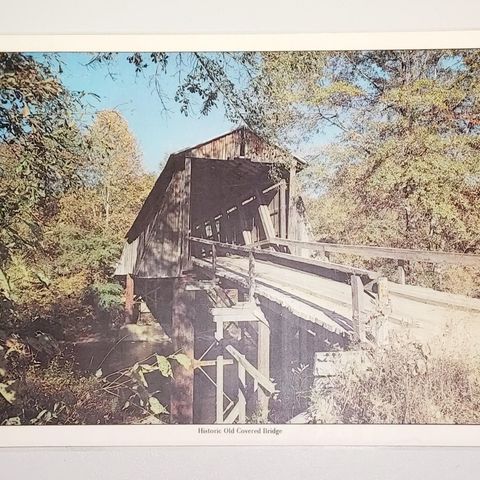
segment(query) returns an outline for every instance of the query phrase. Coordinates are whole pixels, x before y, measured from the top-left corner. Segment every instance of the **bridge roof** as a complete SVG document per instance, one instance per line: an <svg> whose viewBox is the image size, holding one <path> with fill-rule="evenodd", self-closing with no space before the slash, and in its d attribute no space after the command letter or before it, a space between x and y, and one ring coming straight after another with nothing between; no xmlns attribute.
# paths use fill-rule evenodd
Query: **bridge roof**
<svg viewBox="0 0 480 480"><path fill-rule="evenodd" d="M174 172L182 166L185 158L197 158L228 161L237 160L243 160L252 164L277 164L286 170L294 166L298 171L306 165L305 161L276 145L262 138L251 130L245 127L239 127L229 132L191 147L186 148L171 154L168 159L154 186L146 199L126 236L129 242L133 241L138 235L158 205L165 193Z"/></svg>

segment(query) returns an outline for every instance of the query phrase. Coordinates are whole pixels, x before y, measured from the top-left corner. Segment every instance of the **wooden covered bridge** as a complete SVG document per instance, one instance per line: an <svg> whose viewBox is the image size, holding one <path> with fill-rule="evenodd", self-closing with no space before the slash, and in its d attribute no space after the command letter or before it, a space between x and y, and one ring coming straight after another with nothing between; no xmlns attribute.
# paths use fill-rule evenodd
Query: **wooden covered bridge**
<svg viewBox="0 0 480 480"><path fill-rule="evenodd" d="M391 329L408 328L419 337L439 330L454 317L475 328L480 318L480 300L435 291L405 284L405 262L426 262L480 267L479 256L364 246L354 246L312 242L296 177L305 164L302 160L260 138L244 127L171 155L129 231L116 274L126 285L126 322L136 322L138 303L148 309L171 339L173 351L180 350L192 359L191 368L178 366L174 373L170 409L172 423L222 423L245 422L247 415L266 419L271 402L288 389L293 369L314 364L316 353L344 347L351 342L385 342ZM337 254L390 259L399 263L395 277L388 279L379 273L332 261ZM209 399L205 383L212 387L211 411L198 405L198 395Z"/></svg>

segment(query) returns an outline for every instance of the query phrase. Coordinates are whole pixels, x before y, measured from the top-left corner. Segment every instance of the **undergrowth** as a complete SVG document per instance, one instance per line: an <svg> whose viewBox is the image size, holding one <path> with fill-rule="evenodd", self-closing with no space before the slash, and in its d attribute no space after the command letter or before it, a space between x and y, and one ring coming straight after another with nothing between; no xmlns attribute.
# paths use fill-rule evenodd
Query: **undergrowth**
<svg viewBox="0 0 480 480"><path fill-rule="evenodd" d="M387 346L365 351L366 363L356 363L348 367L338 376L318 379L313 387L308 411L311 421L316 423L392 424L480 424L480 352L473 347L469 347L464 339L452 334L445 334L427 346L400 338L395 339Z"/></svg>

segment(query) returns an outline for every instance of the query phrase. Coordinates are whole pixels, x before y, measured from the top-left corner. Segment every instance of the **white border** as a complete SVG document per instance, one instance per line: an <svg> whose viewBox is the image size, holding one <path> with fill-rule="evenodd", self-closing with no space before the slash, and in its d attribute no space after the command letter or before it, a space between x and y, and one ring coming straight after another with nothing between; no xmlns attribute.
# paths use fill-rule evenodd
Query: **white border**
<svg viewBox="0 0 480 480"><path fill-rule="evenodd" d="M175 446L183 445L202 446L234 445L261 446L273 445L340 446L480 446L480 425L425 425L269 425L264 427L280 430L278 435L267 433L239 433L236 426L162 425L143 426L139 425L106 426L18 426L0 427L0 447L43 446ZM0 35L0 51L168 51L172 52L189 51L323 50L406 49L480 48L480 31L448 32L388 33L281 34L229 35ZM203 434L198 431L202 428L220 428L221 434ZM264 426L248 426L262 430Z"/></svg>
<svg viewBox="0 0 480 480"><path fill-rule="evenodd" d="M235 35L231 34L221 35L204 34L192 35L26 35L0 35L0 51L128 51L161 51L172 52L195 51L254 51L269 50L273 51L292 50L310 50L421 49L480 48L480 31L451 31L445 32L328 33L310 34L247 34Z"/></svg>
<svg viewBox="0 0 480 480"><path fill-rule="evenodd" d="M271 446L385 446L480 446L480 425L308 425L270 425L177 425L67 426L10 426L0 427L0 447L39 446L55 447L60 446ZM281 431L278 435L263 433L241 433L236 429L263 429L264 427ZM221 429L221 434L203 434L198 431L202 428Z"/></svg>

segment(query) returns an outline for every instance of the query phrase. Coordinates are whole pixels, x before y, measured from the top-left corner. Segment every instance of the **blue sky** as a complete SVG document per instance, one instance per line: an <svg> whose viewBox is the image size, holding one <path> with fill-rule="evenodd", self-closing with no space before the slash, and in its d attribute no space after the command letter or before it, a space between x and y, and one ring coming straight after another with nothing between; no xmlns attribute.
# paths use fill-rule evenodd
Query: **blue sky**
<svg viewBox="0 0 480 480"><path fill-rule="evenodd" d="M171 111L166 113L161 101L150 79L153 69L149 69L143 74L136 74L133 66L127 62L125 53L109 65L86 66L93 56L86 53L68 53L59 55L64 62L60 76L66 87L71 90L95 93L99 98L92 96L87 97L91 112L107 109L117 109L125 117L142 150L145 168L152 172L158 172L167 155L173 152L198 143L228 131L236 126L225 119L222 107L212 110L208 116L197 115L187 116L180 113L178 105L172 100L167 106ZM163 78L162 88L167 96L173 99L178 82L170 71Z"/></svg>
<svg viewBox="0 0 480 480"><path fill-rule="evenodd" d="M173 58L169 59L169 67L166 74L161 76L162 82L161 86L166 98L171 99L166 103L167 113L151 80L154 73L154 66L149 66L144 72L137 74L134 67L127 61L128 53L119 54L112 63L87 66L94 55L90 53L61 53L57 55L62 62L62 72L58 74L65 86L70 90L96 94L86 96L84 101L88 103L89 116L84 120L89 123L97 111L111 109L119 111L127 121L138 142L143 155L143 161L146 171L159 173L169 154L186 147L192 146L231 130L237 126L226 120L222 104L205 116L198 113L186 116L180 112L180 106L173 100L178 84L178 78L175 74L175 62ZM332 140L335 132L327 130L315 136L309 144L300 145L296 153L300 155ZM33 54L42 60L42 54Z"/></svg>

